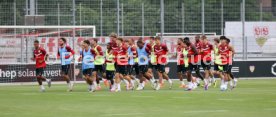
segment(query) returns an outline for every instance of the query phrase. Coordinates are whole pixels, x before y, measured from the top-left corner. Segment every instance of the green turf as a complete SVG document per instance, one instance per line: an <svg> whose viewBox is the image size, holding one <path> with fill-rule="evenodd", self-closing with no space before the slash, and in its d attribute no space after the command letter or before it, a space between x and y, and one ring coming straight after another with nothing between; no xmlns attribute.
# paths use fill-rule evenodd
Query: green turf
<svg viewBox="0 0 276 117"><path fill-rule="evenodd" d="M169 90L165 87L159 91L154 91L149 89L142 91L124 91L117 93L112 93L104 90L93 93L88 93L86 84L76 84L74 92L66 92L66 85L54 85L44 93L38 92L38 86L0 86L0 117L82 117L106 117L110 116L115 117L122 117L126 116L133 117L211 117L276 117L276 80L240 80L238 88L232 91L221 92L218 88L212 88L205 92L201 87L191 92L184 91L183 89L178 88L178 82L175 82L175 86L173 90Z"/></svg>

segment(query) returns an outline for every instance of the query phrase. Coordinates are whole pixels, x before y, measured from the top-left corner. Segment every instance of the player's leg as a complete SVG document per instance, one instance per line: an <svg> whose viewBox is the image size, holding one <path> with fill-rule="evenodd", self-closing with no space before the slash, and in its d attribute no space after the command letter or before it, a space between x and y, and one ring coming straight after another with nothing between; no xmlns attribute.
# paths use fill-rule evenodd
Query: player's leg
<svg viewBox="0 0 276 117"><path fill-rule="evenodd" d="M202 66L198 63L199 64L195 65L196 68L195 69L197 77L199 77L203 82L204 78L203 76L200 72L200 66Z"/></svg>
<svg viewBox="0 0 276 117"><path fill-rule="evenodd" d="M156 83L156 81L154 77L153 70L156 66L157 65L152 65L149 61L148 70L148 74L152 75L151 76L151 80L150 80L152 84Z"/></svg>
<svg viewBox="0 0 276 117"><path fill-rule="evenodd" d="M128 76L131 80L131 85L134 89L135 85L135 76L131 73L133 73L134 65L128 65L127 71L129 72L127 74Z"/></svg>
<svg viewBox="0 0 276 117"><path fill-rule="evenodd" d="M162 83L163 77L163 73L162 72L158 70L157 73L159 80L157 85L155 89L156 90L160 90L161 86L163 82Z"/></svg>
<svg viewBox="0 0 276 117"><path fill-rule="evenodd" d="M187 75L187 79L188 85L186 90L188 91L192 90L194 86L193 87L194 84L192 82L192 74L193 68L194 70L193 64L189 63L188 69L186 73Z"/></svg>
<svg viewBox="0 0 276 117"><path fill-rule="evenodd" d="M229 65L222 65L223 69L222 67L223 71L222 73L223 75L223 80L221 86L221 90L223 91L227 90L229 79L230 81L229 76L228 72L227 74L228 66Z"/></svg>
<svg viewBox="0 0 276 117"><path fill-rule="evenodd" d="M105 70L107 71L105 72L107 80L109 80L110 84L109 90L110 89L111 90L114 86L114 80L113 79L114 75L114 71Z"/></svg>
<svg viewBox="0 0 276 117"><path fill-rule="evenodd" d="M143 73L141 70L138 76L139 78L139 84L136 90L143 90L145 86L145 80L146 80L144 76L143 78ZM141 66L140 64L139 69L142 70L142 65Z"/></svg>
<svg viewBox="0 0 276 117"><path fill-rule="evenodd" d="M143 81L149 80L151 83L151 87L154 88L157 86L157 83L155 79L152 78L154 77L150 76L152 75L147 72L148 70L148 65L144 65L140 68L142 69L140 70L143 74L143 77L146 79Z"/></svg>
<svg viewBox="0 0 276 117"><path fill-rule="evenodd" d="M121 91L121 85L120 87L121 81L121 76L120 78L121 73L120 75L120 70L121 70L119 65L116 66L115 80L115 91L117 92Z"/></svg>
<svg viewBox="0 0 276 117"><path fill-rule="evenodd" d="M165 65L158 64L158 66L157 66L159 70L159 72L162 72L163 79L167 79L166 80L168 81L169 85L169 89L172 89L173 82L172 81L169 77L167 73L165 71ZM163 81L162 79L162 84L163 82Z"/></svg>
<svg viewBox="0 0 276 117"><path fill-rule="evenodd" d="M92 71L92 77L91 75L90 79L93 83L92 90L93 93L95 90L99 90L97 88L98 85L96 80L97 78L97 71L96 73L95 69L90 69L91 73Z"/></svg>
<svg viewBox="0 0 276 117"><path fill-rule="evenodd" d="M36 68L36 73L37 81L40 87L40 91L43 92L45 92L45 86L44 88L43 83L41 77L43 73L43 69L41 68Z"/></svg>
<svg viewBox="0 0 276 117"><path fill-rule="evenodd" d="M95 65L94 71L96 76L96 90L100 90L101 88L100 83L100 79L99 74L101 67L101 65Z"/></svg>
<svg viewBox="0 0 276 117"><path fill-rule="evenodd" d="M137 79L138 76L140 72L139 71L139 67L138 63L135 63L134 67L135 71L135 76L136 74L135 79L135 80L138 84L139 80L140 79Z"/></svg>
<svg viewBox="0 0 276 117"><path fill-rule="evenodd" d="M40 86L42 92L46 91L45 90L45 87L44 87L42 82L45 81L47 82L49 88L50 86L51 88L51 79L48 79L43 76L44 70L44 68L36 68L36 74L38 83Z"/></svg>
<svg viewBox="0 0 276 117"><path fill-rule="evenodd" d="M212 81L214 88L217 86L217 80L214 78L216 74L222 81L222 75L219 69L219 65L215 63L214 66L214 67L213 71L211 71L213 75L213 80Z"/></svg>
<svg viewBox="0 0 276 117"><path fill-rule="evenodd" d="M70 79L69 74L70 65L62 65L62 76L65 80L68 86L68 91L72 91L73 89L73 84Z"/></svg>
<svg viewBox="0 0 276 117"><path fill-rule="evenodd" d="M205 90L208 90L209 84L209 80L210 82L209 78L210 66L210 61L208 62L207 60L205 63L203 60L201 64L204 70L205 75L204 76L204 86Z"/></svg>
<svg viewBox="0 0 276 117"><path fill-rule="evenodd" d="M83 72L83 77L88 85L88 91L91 92L92 90L92 81L90 77L91 77L91 71L88 69L84 69Z"/></svg>

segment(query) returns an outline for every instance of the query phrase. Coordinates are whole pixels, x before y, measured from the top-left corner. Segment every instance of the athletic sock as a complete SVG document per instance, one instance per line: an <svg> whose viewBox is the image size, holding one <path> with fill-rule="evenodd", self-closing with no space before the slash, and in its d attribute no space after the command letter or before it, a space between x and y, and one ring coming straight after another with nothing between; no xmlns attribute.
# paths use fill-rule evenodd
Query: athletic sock
<svg viewBox="0 0 276 117"><path fill-rule="evenodd" d="M226 82L223 84L227 86L228 85L228 81L224 81Z"/></svg>
<svg viewBox="0 0 276 117"><path fill-rule="evenodd" d="M45 89L44 85L40 85L40 89L42 90L46 90Z"/></svg>
<svg viewBox="0 0 276 117"><path fill-rule="evenodd" d="M69 90L71 87L71 82L69 82L67 83Z"/></svg>
<svg viewBox="0 0 276 117"><path fill-rule="evenodd" d="M117 85L117 89L120 90L121 90L121 87L119 82Z"/></svg>
<svg viewBox="0 0 276 117"><path fill-rule="evenodd" d="M170 80L169 78L168 81L171 85L172 81L171 78Z"/></svg>
<svg viewBox="0 0 276 117"><path fill-rule="evenodd" d="M206 85L207 85L209 81L209 79L204 79L205 86Z"/></svg>
<svg viewBox="0 0 276 117"><path fill-rule="evenodd" d="M233 82L231 80L229 83L231 87L233 86Z"/></svg>
<svg viewBox="0 0 276 117"><path fill-rule="evenodd" d="M135 85L135 81L133 80L131 80L131 84L133 88Z"/></svg>

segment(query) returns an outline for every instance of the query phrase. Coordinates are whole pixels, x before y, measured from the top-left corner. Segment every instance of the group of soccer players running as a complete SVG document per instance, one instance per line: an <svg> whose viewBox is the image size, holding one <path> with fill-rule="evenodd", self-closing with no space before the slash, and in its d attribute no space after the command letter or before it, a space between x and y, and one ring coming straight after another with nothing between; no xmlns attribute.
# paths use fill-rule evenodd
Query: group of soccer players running
<svg viewBox="0 0 276 117"><path fill-rule="evenodd" d="M101 89L99 80L103 79L105 85L108 86L111 92L117 92L121 91L121 82L125 82L126 90L134 90L136 81L138 84L136 90L144 90L146 82L149 82L154 90L160 90L164 83L163 79L167 80L171 90L173 83L166 72L165 67L168 62L168 49L166 45L161 42L161 38L159 36L150 38L149 42L145 42L143 38L139 38L135 43L135 39L124 39L113 33L110 36L110 41L107 45L104 53L102 46L98 45L98 39L91 40L93 41L85 40L81 43L81 49L78 61L82 63L82 75L88 85L88 92L94 92ZM200 78L204 83L202 85L206 91L212 84L216 87L217 82L213 75L217 75L221 80L221 90L227 90L228 82L230 82L231 89L235 88L237 84L237 79L235 79L231 71L234 53L235 53L234 49L230 44L230 39L224 36L214 39L214 45L211 44L205 35L195 35L195 43L192 43L188 37L178 39L177 44L177 75L180 80L180 87L190 91L200 86ZM61 37L58 41L59 46L58 49L58 56L61 61L61 70L62 76L68 84L68 91L73 91L73 84L70 80L69 73L70 65L72 61L72 56L76 53L66 43L66 39ZM48 79L43 76L44 69L46 68L46 62L48 55L45 50L39 46L39 41L35 40L34 43L35 48L33 61L34 59L36 62L36 72L37 80L40 86L40 90L44 92L45 89L41 81L47 81L49 88L51 85L51 79ZM204 77L200 72L200 67L201 65L204 71ZM155 78L154 68L157 73L158 82ZM186 76L188 84L186 85L183 80ZM211 71L212 60L214 64L214 69ZM191 74L195 72L196 78ZM131 73L135 71L135 74Z"/></svg>

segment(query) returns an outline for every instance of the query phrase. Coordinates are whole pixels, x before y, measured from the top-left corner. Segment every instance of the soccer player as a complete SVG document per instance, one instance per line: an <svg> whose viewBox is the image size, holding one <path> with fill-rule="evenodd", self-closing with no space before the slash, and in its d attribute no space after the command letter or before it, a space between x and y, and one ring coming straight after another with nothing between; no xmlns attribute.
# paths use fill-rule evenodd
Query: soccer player
<svg viewBox="0 0 276 117"><path fill-rule="evenodd" d="M197 62L197 65L195 69L197 70L195 70L197 77L199 77L203 82L204 80L204 79L201 73L200 72L200 62L202 58L201 59L201 55L200 52L201 54L202 43L200 39L200 35L196 35L195 38L195 43L194 44L198 52L198 54L194 56L193 60L194 59L196 59L195 62ZM197 84L199 87L200 83L199 80L197 80Z"/></svg>
<svg viewBox="0 0 276 117"><path fill-rule="evenodd" d="M95 89L99 90L101 89L100 82L99 74L97 73L102 73L100 74L104 77L102 78L105 78L105 74L103 65L105 62L103 54L104 56L104 54L101 46L99 45L98 44L98 40L99 39L95 38L91 41L91 45L96 53L95 57L95 61L94 62L95 66L94 71L96 72L96 76L97 88ZM106 84L106 80L102 80L105 82Z"/></svg>
<svg viewBox="0 0 276 117"><path fill-rule="evenodd" d="M234 82L234 83L233 85L231 80L230 84L231 90L235 88L237 85L237 81L239 80L236 79L231 71L232 70L233 60L235 52L234 47L230 45L230 39L228 38L226 38L227 45L229 46L230 49L231 47L230 56L232 56L232 58L233 59L229 60L229 64L227 72L229 76L230 77L231 77Z"/></svg>
<svg viewBox="0 0 276 117"><path fill-rule="evenodd" d="M96 89L96 72L94 70L94 59L96 55L96 53L94 49L91 49L90 45L90 41L88 40L84 40L83 43L83 47L84 47L82 51L80 52L81 56L80 55L79 61L82 61L82 70L84 78L88 85L89 85L88 90L90 92L94 92Z"/></svg>
<svg viewBox="0 0 276 117"><path fill-rule="evenodd" d="M115 57L114 52L111 47L111 45L109 42L107 45L107 49L105 54L106 58L106 77L110 82L110 91L115 91L116 89L114 88L116 88L114 84L115 67Z"/></svg>
<svg viewBox="0 0 276 117"><path fill-rule="evenodd" d="M45 50L44 48L43 50L43 48L39 46L39 42L40 41L36 40L34 42L34 48L35 48L33 52L33 56L32 60L36 61L36 73L37 81L40 86L40 91L43 92L45 91L45 88L42 82L42 81L46 81L48 83L48 87L51 87L51 79L46 79L48 78L43 77L44 69L46 68L46 64L45 60L47 60L48 55Z"/></svg>
<svg viewBox="0 0 276 117"><path fill-rule="evenodd" d="M204 86L205 90L208 90L210 78L209 78L211 75L212 79L214 79L211 69L211 59L212 61L211 53L213 49L213 45L210 44L206 36L204 34L202 37L201 57L202 57L201 61L201 65L203 68L205 73Z"/></svg>
<svg viewBox="0 0 276 117"><path fill-rule="evenodd" d="M215 38L214 41L214 45L213 50L214 48L213 52L214 50L214 69L213 74L214 74L218 75L221 79L223 82L223 76L221 72L222 71L222 67L218 65L222 64L221 63L221 59L219 55L219 51L218 46L219 48L220 40L217 38ZM217 83L216 85L216 82L212 82L214 83L214 87L216 87Z"/></svg>
<svg viewBox="0 0 276 117"><path fill-rule="evenodd" d="M137 46L138 46L137 50L138 56L138 60L139 72L139 76L140 82L138 88L135 90L143 90L145 86L145 81L146 79L151 80L152 77L151 76L148 72L148 68L149 60L150 50L147 46L147 44L143 43L144 42L140 40L138 41L137 42Z"/></svg>
<svg viewBox="0 0 276 117"><path fill-rule="evenodd" d="M184 46L186 46L185 50L188 51L187 58L188 56L188 62L189 66L188 64L187 77L188 85L186 90L189 91L194 89L195 87L195 86L192 82L192 73L193 71L197 71L198 67L198 59L195 59L195 56L198 55L198 52L195 46L196 45L194 45L191 43L189 38L187 37L185 37L184 40Z"/></svg>
<svg viewBox="0 0 276 117"><path fill-rule="evenodd" d="M150 58L149 62L150 60L148 67L148 72L151 76L152 77L150 81L152 85L150 86L153 88L154 88L158 85L155 84L158 82L156 82L154 77L153 70L154 69L156 68L156 57L154 53L155 39L154 37L150 37L149 41L150 42L145 44L147 44L147 48L150 49Z"/></svg>
<svg viewBox="0 0 276 117"><path fill-rule="evenodd" d="M128 81L126 85L127 90L130 90L134 88L130 85L131 83L131 78L129 77L127 67L128 69L128 56L127 49L128 49L126 45L126 44L123 43L123 39L121 38L117 38L116 42L118 46L118 49L116 53L115 51L116 61L116 69L115 78L116 92L121 91L121 89L120 85L121 79L124 79Z"/></svg>
<svg viewBox="0 0 276 117"><path fill-rule="evenodd" d="M160 37L156 37L155 40L156 43L153 48L154 50L154 55L156 56L155 60L156 58L156 65L157 63L156 67L155 67L158 72L159 82L156 87L155 90L159 90L161 86L163 78L167 80L169 82L169 86L170 90L172 88L172 84L173 82L169 78L166 72L165 71L165 64L167 64L167 59L168 49L166 45L161 43L161 39Z"/></svg>
<svg viewBox="0 0 276 117"><path fill-rule="evenodd" d="M136 47L134 43L134 39L129 39L131 40L124 40L127 47L128 47L128 51L127 49L129 59L128 60L128 74L132 80L131 81L132 86L134 87L135 85L135 76L132 75L133 70L136 63L135 64L135 60L137 60L137 52ZM137 68L135 68L135 71L137 71Z"/></svg>
<svg viewBox="0 0 276 117"><path fill-rule="evenodd" d="M228 73L229 68L229 64L232 60L233 55L234 51L231 45L230 47L227 42L227 38L222 38L221 40L221 44L219 46L219 54L221 58L221 66L223 69L223 74L224 78L223 80L224 80L221 84L221 89L222 91L226 90L228 86L227 86L229 81L231 80L229 76L229 71Z"/></svg>
<svg viewBox="0 0 276 117"><path fill-rule="evenodd" d="M117 51L119 48L116 42L117 38L118 38L117 34L113 33L111 33L109 37L110 37L110 43L108 44L110 44L113 51L116 52L117 52ZM115 66L116 68L116 64L115 62Z"/></svg>
<svg viewBox="0 0 276 117"><path fill-rule="evenodd" d="M72 50L70 46L66 45L66 41L67 42L65 38L60 38L58 44L59 42L58 53L58 57L60 57L61 61L61 72L62 70L61 74L63 78L64 78L68 85L68 91L72 91L73 89L73 83L70 81L69 72L71 61L72 59L71 58L75 52Z"/></svg>
<svg viewBox="0 0 276 117"><path fill-rule="evenodd" d="M186 88L186 86L183 80L183 78L186 73L186 69L184 61L183 49L184 49L182 42L183 44L183 39L181 38L179 38L177 44L178 42L177 49L177 75L180 81L180 86L178 87L182 88Z"/></svg>

